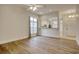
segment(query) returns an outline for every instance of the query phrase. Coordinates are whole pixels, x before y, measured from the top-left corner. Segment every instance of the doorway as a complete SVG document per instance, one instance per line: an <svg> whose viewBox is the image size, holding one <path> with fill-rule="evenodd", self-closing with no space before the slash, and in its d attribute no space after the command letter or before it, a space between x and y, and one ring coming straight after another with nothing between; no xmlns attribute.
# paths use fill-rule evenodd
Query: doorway
<svg viewBox="0 0 79 59"><path fill-rule="evenodd" d="M38 29L37 24L38 24L37 19L36 17L30 16L30 37L37 36L37 27Z"/></svg>

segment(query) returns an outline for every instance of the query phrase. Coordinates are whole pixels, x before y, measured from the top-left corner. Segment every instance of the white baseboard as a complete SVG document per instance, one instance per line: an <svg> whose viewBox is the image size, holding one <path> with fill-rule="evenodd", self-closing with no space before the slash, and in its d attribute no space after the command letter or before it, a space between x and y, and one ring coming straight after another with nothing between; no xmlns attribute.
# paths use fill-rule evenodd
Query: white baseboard
<svg viewBox="0 0 79 59"><path fill-rule="evenodd" d="M58 38L67 39L72 40L76 40L76 37L60 37Z"/></svg>
<svg viewBox="0 0 79 59"><path fill-rule="evenodd" d="M56 38L67 39L72 40L76 40L75 36L74 38L70 37L58 36L51 36L39 35L42 36L49 37Z"/></svg>
<svg viewBox="0 0 79 59"><path fill-rule="evenodd" d="M13 39L3 40L5 41L0 41L0 44L3 44L8 43L13 41L20 40L27 38L29 37L27 36L22 37Z"/></svg>

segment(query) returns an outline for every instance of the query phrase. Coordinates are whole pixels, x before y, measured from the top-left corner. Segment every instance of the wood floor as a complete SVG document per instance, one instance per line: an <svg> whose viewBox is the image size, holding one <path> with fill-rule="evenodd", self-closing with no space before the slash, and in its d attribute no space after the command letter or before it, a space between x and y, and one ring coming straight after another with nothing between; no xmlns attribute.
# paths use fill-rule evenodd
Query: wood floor
<svg viewBox="0 0 79 59"><path fill-rule="evenodd" d="M75 40L62 39L52 38L45 37L39 36L35 37L34 37L30 39L26 39L13 42L1 45L0 46L0 53L3 54L10 54L8 53L15 54L78 54L79 52L79 47L77 45Z"/></svg>

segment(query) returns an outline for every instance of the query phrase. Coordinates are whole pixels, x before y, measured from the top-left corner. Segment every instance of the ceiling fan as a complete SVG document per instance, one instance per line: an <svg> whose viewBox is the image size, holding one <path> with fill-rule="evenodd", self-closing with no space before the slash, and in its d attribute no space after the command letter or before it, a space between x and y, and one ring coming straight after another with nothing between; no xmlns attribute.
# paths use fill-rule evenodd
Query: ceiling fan
<svg viewBox="0 0 79 59"><path fill-rule="evenodd" d="M35 11L39 8L42 8L43 6L44 5L33 4L30 4L26 5L30 8L27 9L34 11Z"/></svg>

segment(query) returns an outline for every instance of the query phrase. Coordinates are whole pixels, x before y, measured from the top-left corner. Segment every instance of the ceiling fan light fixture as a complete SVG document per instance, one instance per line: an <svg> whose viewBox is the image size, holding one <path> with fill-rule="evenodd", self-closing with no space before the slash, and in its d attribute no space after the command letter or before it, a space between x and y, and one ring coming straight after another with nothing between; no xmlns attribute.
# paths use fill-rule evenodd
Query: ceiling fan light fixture
<svg viewBox="0 0 79 59"><path fill-rule="evenodd" d="M29 9L33 11L37 10L37 7L29 7Z"/></svg>
<svg viewBox="0 0 79 59"><path fill-rule="evenodd" d="M37 7L35 7L34 6L33 11L37 10Z"/></svg>
<svg viewBox="0 0 79 59"><path fill-rule="evenodd" d="M28 8L32 10L34 8L32 7Z"/></svg>

